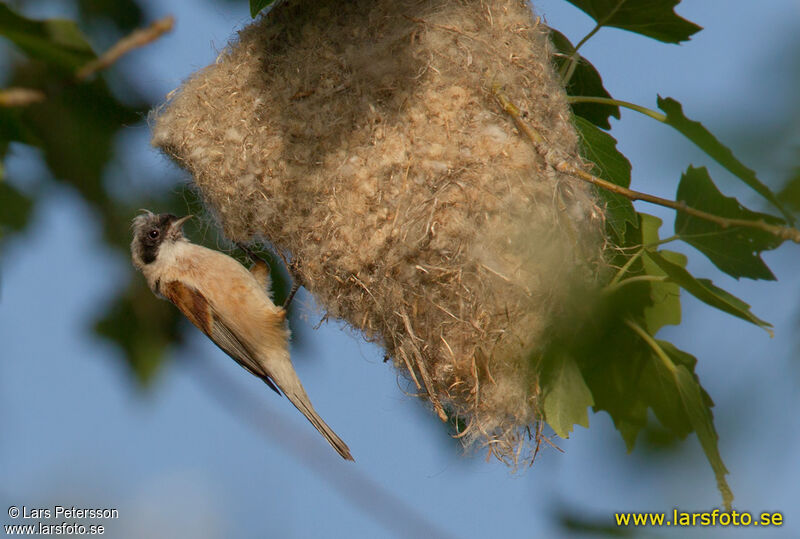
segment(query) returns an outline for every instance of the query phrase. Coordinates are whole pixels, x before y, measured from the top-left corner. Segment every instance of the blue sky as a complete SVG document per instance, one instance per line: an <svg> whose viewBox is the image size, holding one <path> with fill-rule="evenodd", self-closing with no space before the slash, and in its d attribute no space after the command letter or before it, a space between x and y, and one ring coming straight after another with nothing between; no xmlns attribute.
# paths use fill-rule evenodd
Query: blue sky
<svg viewBox="0 0 800 539"><path fill-rule="evenodd" d="M272 440L282 431L336 478L369 480L454 537L560 536L553 513L563 505L588 517L607 518L615 511L707 510L720 504L713 477L694 436L674 452L658 456L628 455L607 414L590 415L591 429L578 428L572 438L560 442L564 455L546 448L532 469L513 475L481 454L465 457L431 413L403 393L394 371L382 362L382 352L334 322L313 330L321 314L303 291L297 304L306 314L304 347L294 355L297 369L318 410L351 447L357 464L341 462L286 400L277 398L196 332L147 392L132 385L119 351L90 334L92 322L132 270L128 260L103 246L97 222L74 192L51 188L28 230L4 246L0 269L0 411L0 523L6 523L5 506L87 505L119 508L120 519L107 523L109 537L384 537L393 532ZM800 44L792 39L800 27L800 7L795 0L772 0L755 8L748 2L682 2L678 13L706 28L683 46L666 45L614 29L602 30L582 51L598 67L612 96L655 108L656 93L681 100L686 114L717 132L768 182L778 183L796 155L799 133L791 66ZM665 330L664 336L700 358L699 376L714 400L720 447L740 511L785 511L785 528L761 533L788 536L799 535L800 433L795 429L800 371L797 359L800 304L800 247L788 245L764 256L778 277L778 283L736 281L720 276L706 260L686 247L692 269L750 302L755 313L775 324L776 337L685 298L683 326ZM135 74L147 95L158 101L194 70L212 62L231 34L250 19L243 3L151 2L150 19L173 13L178 22L174 33L123 60L119 67ZM689 163L707 166L723 190L756 208L760 203L670 129L626 110L611 132L632 162L635 188L671 198L680 175ZM148 177L174 177L178 172L149 146L146 126L132 126L119 140L122 156L107 178L120 193L149 188L136 183L144 167ZM590 19L563 0L544 0L536 10L576 43L592 26ZM245 398L247 407L232 414L201 381L207 363ZM30 152L16 146L8 165L23 181L38 182L45 172L30 166ZM419 535L413 516L401 507L379 507L411 536ZM671 214L647 208L670 227ZM715 529L701 533L726 538L732 530ZM769 145L758 140L777 133ZM740 530L750 538L760 530Z"/></svg>

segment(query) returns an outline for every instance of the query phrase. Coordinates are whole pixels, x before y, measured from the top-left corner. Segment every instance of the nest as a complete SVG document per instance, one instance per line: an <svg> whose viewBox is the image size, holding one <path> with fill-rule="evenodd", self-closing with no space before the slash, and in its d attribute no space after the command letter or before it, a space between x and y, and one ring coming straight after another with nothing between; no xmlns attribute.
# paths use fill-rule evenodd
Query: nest
<svg viewBox="0 0 800 539"><path fill-rule="evenodd" d="M214 64L196 73L154 114L152 141L191 173L204 200L229 239L237 242L266 241L292 261L296 275L330 317L344 320L383 347L395 365L443 420L452 421L463 442L484 444L498 458L514 465L529 454L542 422L536 360L548 342L548 333L570 316L571 295L594 281L602 263L603 215L590 190L557 172L515 129L491 91L499 86L545 140L547 149L582 167L564 93L554 74L547 31L522 0L288 0L242 31Z"/></svg>

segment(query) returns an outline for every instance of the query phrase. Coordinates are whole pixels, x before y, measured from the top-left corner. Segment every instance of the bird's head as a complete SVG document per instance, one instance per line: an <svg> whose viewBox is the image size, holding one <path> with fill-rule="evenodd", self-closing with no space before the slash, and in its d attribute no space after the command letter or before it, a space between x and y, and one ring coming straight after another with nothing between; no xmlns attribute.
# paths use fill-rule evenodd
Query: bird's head
<svg viewBox="0 0 800 539"><path fill-rule="evenodd" d="M152 263L157 259L159 251L162 246L171 242L185 241L182 229L183 224L193 216L189 215L179 218L171 213L155 214L147 210L143 210L141 214L137 215L132 221L133 237L131 245L131 251L134 265L140 268Z"/></svg>

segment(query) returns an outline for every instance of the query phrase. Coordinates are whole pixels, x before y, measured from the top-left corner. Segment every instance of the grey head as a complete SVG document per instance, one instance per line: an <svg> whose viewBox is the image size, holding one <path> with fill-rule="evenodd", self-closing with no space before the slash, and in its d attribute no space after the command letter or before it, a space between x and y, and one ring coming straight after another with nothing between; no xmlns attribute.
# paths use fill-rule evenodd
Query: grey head
<svg viewBox="0 0 800 539"><path fill-rule="evenodd" d="M154 214L147 210L141 210L144 212L133 219L132 227L133 231L133 239L131 245L131 251L134 265L140 268L155 261L158 255L159 248L165 243L185 240L182 230L182 226L192 215L179 218L175 215L166 213L160 214Z"/></svg>

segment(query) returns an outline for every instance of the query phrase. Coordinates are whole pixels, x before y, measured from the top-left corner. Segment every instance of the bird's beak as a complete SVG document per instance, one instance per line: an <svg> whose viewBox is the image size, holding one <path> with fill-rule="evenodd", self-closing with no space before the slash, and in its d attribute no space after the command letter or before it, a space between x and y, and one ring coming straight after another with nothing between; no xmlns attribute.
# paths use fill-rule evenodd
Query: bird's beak
<svg viewBox="0 0 800 539"><path fill-rule="evenodd" d="M182 236L182 227L185 222L195 216L191 214L178 219L170 224L170 234L176 236Z"/></svg>

